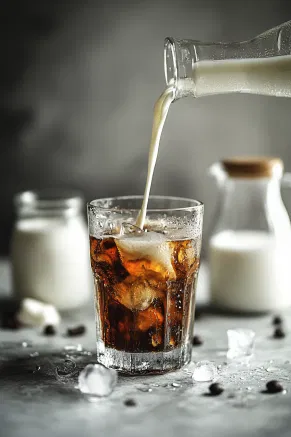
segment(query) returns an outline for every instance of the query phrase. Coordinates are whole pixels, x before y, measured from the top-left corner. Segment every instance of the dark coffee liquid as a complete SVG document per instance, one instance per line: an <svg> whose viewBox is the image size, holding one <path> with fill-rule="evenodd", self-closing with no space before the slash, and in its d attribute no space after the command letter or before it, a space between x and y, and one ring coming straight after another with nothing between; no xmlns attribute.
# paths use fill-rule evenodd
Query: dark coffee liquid
<svg viewBox="0 0 291 437"><path fill-rule="evenodd" d="M124 245L127 240L110 237L102 239L90 237L91 264L95 280L95 286L97 313L102 338L106 347L128 352L166 352L178 347L189 341L193 331L194 297L199 263L199 259L195 254L195 240L164 241L158 244L142 242L140 251L133 249L133 253ZM162 254L160 263L158 255Z"/></svg>

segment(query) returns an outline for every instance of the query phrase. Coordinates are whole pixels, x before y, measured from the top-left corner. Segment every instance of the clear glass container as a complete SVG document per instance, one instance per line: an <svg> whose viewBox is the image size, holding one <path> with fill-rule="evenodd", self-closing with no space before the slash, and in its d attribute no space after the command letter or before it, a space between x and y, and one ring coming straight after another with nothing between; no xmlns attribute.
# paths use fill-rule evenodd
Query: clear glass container
<svg viewBox="0 0 291 437"><path fill-rule="evenodd" d="M273 311L291 306L290 282L291 278L290 262L291 256L291 232L289 218L281 197L280 187L283 170L283 165L281 160L277 158L232 158L213 165L210 170L217 180L219 188L219 199L209 246L210 283L212 304L221 308L242 312L260 312Z"/></svg>
<svg viewBox="0 0 291 437"><path fill-rule="evenodd" d="M167 85L175 87L175 99L190 95L197 97L215 94L236 93L245 93L291 97L290 77L291 71L291 21L288 21L248 41L227 43L209 43L188 39L176 39L171 37L165 38L164 55L164 68Z"/></svg>
<svg viewBox="0 0 291 437"><path fill-rule="evenodd" d="M106 199L93 200L88 205L91 263L94 278L97 332L97 360L104 365L129 374L159 373L180 368L191 360L196 287L199 267L202 231L203 211L202 203L194 200L160 196L150 196L145 223L144 231L135 226L142 202L143 196L128 196Z"/></svg>
<svg viewBox="0 0 291 437"><path fill-rule="evenodd" d="M13 288L15 295L19 298L30 297L53 305L61 310L73 309L85 304L89 297L92 284L90 274L89 247L86 222L83 215L84 201L80 195L72 192L38 191L40 192L28 191L16 195L14 200L17 218L14 227L11 244L11 255Z"/></svg>

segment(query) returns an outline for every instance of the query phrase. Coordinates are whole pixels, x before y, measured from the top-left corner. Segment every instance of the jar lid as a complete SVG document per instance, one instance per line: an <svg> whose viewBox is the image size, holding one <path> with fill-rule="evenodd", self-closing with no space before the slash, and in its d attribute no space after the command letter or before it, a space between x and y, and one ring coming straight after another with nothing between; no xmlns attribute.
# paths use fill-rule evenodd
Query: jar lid
<svg viewBox="0 0 291 437"><path fill-rule="evenodd" d="M239 178L266 178L274 176L281 176L283 171L283 162L280 158L274 157L260 157L250 156L248 157L235 157L224 159L222 161L223 168L230 177Z"/></svg>

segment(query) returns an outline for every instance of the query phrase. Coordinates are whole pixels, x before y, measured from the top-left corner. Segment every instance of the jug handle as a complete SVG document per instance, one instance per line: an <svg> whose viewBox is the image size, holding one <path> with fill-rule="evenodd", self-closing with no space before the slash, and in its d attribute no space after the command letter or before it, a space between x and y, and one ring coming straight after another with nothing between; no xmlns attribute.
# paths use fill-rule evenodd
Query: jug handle
<svg viewBox="0 0 291 437"><path fill-rule="evenodd" d="M226 177L225 172L221 164L221 162L216 162L211 165L208 170L208 174L216 179L217 184L220 189L223 185ZM290 185L291 183L291 172L290 174Z"/></svg>

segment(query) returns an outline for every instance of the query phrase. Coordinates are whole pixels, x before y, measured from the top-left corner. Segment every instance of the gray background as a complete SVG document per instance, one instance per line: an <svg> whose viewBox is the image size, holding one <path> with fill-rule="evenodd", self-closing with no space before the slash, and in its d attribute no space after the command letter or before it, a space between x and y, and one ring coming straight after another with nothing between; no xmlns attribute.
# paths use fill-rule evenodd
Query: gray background
<svg viewBox="0 0 291 437"><path fill-rule="evenodd" d="M250 38L290 18L291 6L289 0L235 1L180 0L154 1L72 1L64 3L46 0L38 3L7 1L1 2L0 31L1 66L0 73L0 89L1 93L0 122L1 155L0 164L1 204L0 227L0 253L7 253L13 217L12 196L19 190L47 187L73 186L83 190L87 200L101 196L142 193L144 188L153 104L165 86L163 68L163 41L165 36L188 37L203 40L241 40ZM216 198L214 183L209 181L206 172L208 165L224 156L239 154L274 154L283 157L287 169L291 170L290 124L291 100L266 97L229 95L225 96L180 100L172 106L164 131L151 193L178 195L197 198L206 203L205 232L206 237Z"/></svg>

